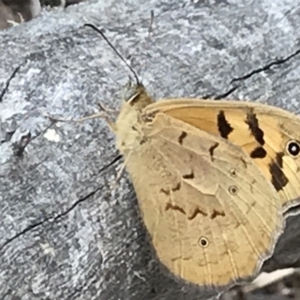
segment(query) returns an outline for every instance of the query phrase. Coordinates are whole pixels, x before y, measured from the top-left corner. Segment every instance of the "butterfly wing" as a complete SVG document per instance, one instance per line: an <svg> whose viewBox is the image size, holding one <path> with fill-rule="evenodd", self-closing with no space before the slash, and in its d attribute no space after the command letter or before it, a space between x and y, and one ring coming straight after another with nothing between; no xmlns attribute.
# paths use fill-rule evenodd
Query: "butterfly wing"
<svg viewBox="0 0 300 300"><path fill-rule="evenodd" d="M212 134L218 135L231 142L242 147L246 151L263 173L273 185L281 199L282 205L286 211L291 207L299 204L300 188L300 118L293 114L284 110L274 107L257 103L244 102L238 101L218 101L194 99L169 99L156 102L145 109L147 113L159 110L174 118L181 120L200 129Z"/></svg>
<svg viewBox="0 0 300 300"><path fill-rule="evenodd" d="M195 284L221 286L229 284L256 274L261 264L272 252L283 225L280 200L274 188L242 149L217 136L211 135L179 120L162 113L147 115L145 124L141 126L142 142L132 150L130 157L125 157L127 169L133 182L144 222L151 237L153 245L160 260L172 273Z"/></svg>

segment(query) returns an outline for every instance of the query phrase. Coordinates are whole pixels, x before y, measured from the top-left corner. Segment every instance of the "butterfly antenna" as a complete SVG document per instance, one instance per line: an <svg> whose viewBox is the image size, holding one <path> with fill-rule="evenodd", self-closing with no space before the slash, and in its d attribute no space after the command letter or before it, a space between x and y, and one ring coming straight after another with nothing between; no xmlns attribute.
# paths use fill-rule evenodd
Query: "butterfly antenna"
<svg viewBox="0 0 300 300"><path fill-rule="evenodd" d="M104 34L104 33L95 26L91 24L87 23L88 24L84 24L84 26L92 28L94 30L99 33L111 48L120 59L122 60L132 73L133 74L137 84L139 85L140 83L137 75L133 68L129 65L123 57L117 50L109 40Z"/></svg>

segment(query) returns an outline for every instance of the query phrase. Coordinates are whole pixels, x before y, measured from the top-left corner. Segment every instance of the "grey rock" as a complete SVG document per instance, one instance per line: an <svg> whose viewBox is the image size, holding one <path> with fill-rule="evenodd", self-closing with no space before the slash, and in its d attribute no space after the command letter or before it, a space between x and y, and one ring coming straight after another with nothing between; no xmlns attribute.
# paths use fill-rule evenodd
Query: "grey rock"
<svg viewBox="0 0 300 300"><path fill-rule="evenodd" d="M192 300L207 299L216 293L212 288L194 286L174 277L157 260L142 223L132 187L125 173L116 188L112 188L116 173L116 165L105 168L118 154L114 146L114 137L102 119L95 119L82 123L52 123L44 114L68 118L77 118L97 112L99 101L112 108L118 108L121 101L121 90L131 74L100 36L89 28L82 27L86 21L106 30L107 37L132 65L153 97L224 95L229 99L249 99L279 106L294 112L299 112L300 71L299 52L300 0L217 1L201 0L196 2L152 0L143 2L126 0L108 1L87 1L74 6L46 11L31 21L0 32L0 85L5 91L0 99L0 269L0 299L41 299L160 300L183 299ZM299 217L293 216L288 219L286 230L279 241L274 254L264 265L262 269L270 271L275 269L299 264ZM151 36L148 37L151 10L155 11ZM8 83L9 79L16 67L20 68ZM269 299L259 294L257 299Z"/></svg>

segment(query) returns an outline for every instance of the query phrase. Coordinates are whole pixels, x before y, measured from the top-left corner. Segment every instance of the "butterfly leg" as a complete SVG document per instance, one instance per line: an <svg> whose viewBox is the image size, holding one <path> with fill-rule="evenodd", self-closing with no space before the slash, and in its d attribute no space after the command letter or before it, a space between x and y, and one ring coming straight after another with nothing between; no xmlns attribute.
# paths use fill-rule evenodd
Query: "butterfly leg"
<svg viewBox="0 0 300 300"><path fill-rule="evenodd" d="M119 181L122 176L122 174L125 168L125 162L121 163L118 167L119 169L117 173L116 178L111 184L111 188L114 189L117 187Z"/></svg>
<svg viewBox="0 0 300 300"><path fill-rule="evenodd" d="M116 178L112 186L112 188L116 188L117 185L119 181L122 176L123 172L125 169L127 163L130 158L132 152L130 152L126 158L124 162L119 165L119 169L117 173Z"/></svg>
<svg viewBox="0 0 300 300"><path fill-rule="evenodd" d="M109 112L110 113L117 113L117 111L108 107L102 103L100 101L98 104L101 110L107 113Z"/></svg>
<svg viewBox="0 0 300 300"><path fill-rule="evenodd" d="M86 117L84 117L77 119L58 118L57 118L47 114L44 115L52 121L55 122L77 122L75 123L83 122L90 119L99 118L105 118L105 114L102 112L98 112L100 113L93 114Z"/></svg>
<svg viewBox="0 0 300 300"><path fill-rule="evenodd" d="M99 102L98 104L100 108L105 114L104 119L105 119L107 123L110 128L110 130L116 134L117 130L116 124L108 117L109 114L107 113L112 113L116 114L118 112L115 110L110 108L103 104L104 103Z"/></svg>
<svg viewBox="0 0 300 300"><path fill-rule="evenodd" d="M90 115L89 116L77 119L72 119L56 118L50 115L46 114L45 116L54 122L75 122L77 123L96 118L104 118L111 130L112 131L115 133L117 129L115 124L108 116L108 112L116 112L116 111L109 108L108 108L101 103L99 103L100 108L104 111L100 112Z"/></svg>

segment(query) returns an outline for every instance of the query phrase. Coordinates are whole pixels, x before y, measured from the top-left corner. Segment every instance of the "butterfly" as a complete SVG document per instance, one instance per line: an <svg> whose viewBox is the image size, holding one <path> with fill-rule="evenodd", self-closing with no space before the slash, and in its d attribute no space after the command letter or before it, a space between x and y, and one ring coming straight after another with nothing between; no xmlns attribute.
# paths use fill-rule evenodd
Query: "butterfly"
<svg viewBox="0 0 300 300"><path fill-rule="evenodd" d="M232 284L257 274L263 261L272 254L276 242L284 227L281 196L276 187L281 181L272 182L272 175L266 176L263 169L257 164L249 151L251 147L255 150L259 145L255 137L266 138L260 131L253 108L247 113L247 104L238 102L228 102L227 110L222 106L224 112L218 113L218 102L194 99L164 99L154 102L141 83L127 86L129 96L125 98L115 123L109 121L110 126L116 135L116 146L122 154L136 193L142 217L159 260L174 274L192 283L217 287ZM232 140L219 133L234 126L242 130L242 123L239 128L236 123L227 123L225 117L231 106L240 106L247 122L240 134L241 143ZM276 161L265 160L270 164L270 170L275 169ZM211 105L206 106L207 102L215 104L215 108ZM237 115L233 109L232 119ZM205 106L201 112L201 105Z"/></svg>
<svg viewBox="0 0 300 300"><path fill-rule="evenodd" d="M119 113L115 121L106 116L107 123L116 136L116 147L123 156L125 166L133 183L144 224L147 229L157 256L170 272L183 279L194 284L221 287L231 285L252 277L258 273L263 262L272 255L276 243L285 226L283 212L296 204L300 189L298 177L300 144L298 134L300 126L299 118L289 112L270 106L255 103L236 101L218 101L189 98L173 98L154 101L131 68L103 34L93 25L85 24L99 32L116 53L125 63L135 75L136 83L128 85Z"/></svg>

